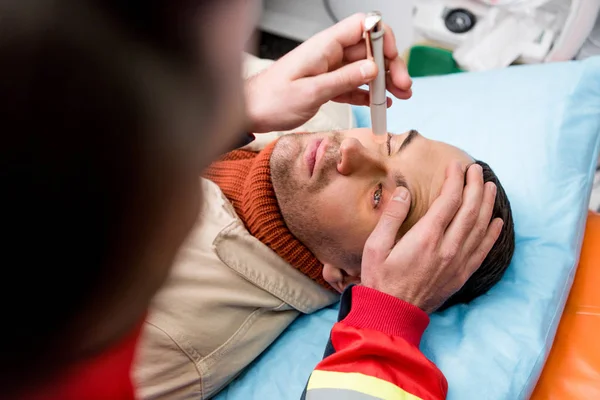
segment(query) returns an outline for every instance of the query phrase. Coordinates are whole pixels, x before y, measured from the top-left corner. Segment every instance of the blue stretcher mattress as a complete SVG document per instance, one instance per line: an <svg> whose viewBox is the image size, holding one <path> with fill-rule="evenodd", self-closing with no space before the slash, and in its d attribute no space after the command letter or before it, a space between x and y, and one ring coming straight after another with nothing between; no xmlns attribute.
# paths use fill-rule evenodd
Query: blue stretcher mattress
<svg viewBox="0 0 600 400"><path fill-rule="evenodd" d="M414 99L405 102L396 100L388 115L390 131L398 133L414 128L428 137L446 141L463 148L476 158L488 162L500 178L512 202L517 240L515 256L502 281L487 294L468 305L461 305L433 315L421 345L422 351L443 371L449 382L449 399L526 399L534 387L552 343L577 265L590 190L597 159L600 128L600 56L586 61L515 67L482 73L468 73L414 80ZM336 320L337 306L297 319L271 347L232 383L217 396L218 400L245 399L298 399L311 371L321 358L331 327ZM368 126L368 108L355 108L359 126Z"/></svg>

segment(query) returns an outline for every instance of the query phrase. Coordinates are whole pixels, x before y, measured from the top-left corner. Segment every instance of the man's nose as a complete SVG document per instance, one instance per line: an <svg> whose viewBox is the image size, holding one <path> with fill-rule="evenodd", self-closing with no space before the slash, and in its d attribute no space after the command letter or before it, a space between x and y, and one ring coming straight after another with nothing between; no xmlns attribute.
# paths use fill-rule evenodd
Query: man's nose
<svg viewBox="0 0 600 400"><path fill-rule="evenodd" d="M385 172L385 165L380 154L370 150L364 147L361 142L354 138L347 138L340 144L340 158L337 167L338 172L343 175L349 175L361 173L371 173L369 174Z"/></svg>

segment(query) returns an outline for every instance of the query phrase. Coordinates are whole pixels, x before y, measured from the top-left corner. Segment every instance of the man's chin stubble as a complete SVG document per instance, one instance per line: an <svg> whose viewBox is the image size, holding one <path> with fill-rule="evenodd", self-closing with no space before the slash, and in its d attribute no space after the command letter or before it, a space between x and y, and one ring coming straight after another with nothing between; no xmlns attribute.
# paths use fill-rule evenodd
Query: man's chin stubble
<svg viewBox="0 0 600 400"><path fill-rule="evenodd" d="M271 171L271 179L276 195L279 199L280 195L294 190L298 187L297 182L292 176L294 169L294 165L302 151L303 145L291 135L280 137L274 148L269 164Z"/></svg>

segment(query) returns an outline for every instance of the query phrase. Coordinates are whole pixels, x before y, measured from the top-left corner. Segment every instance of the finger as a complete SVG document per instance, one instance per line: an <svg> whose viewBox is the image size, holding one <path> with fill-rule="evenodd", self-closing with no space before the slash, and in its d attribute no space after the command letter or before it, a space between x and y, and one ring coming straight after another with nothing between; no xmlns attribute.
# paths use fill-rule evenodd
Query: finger
<svg viewBox="0 0 600 400"><path fill-rule="evenodd" d="M388 25L384 24L384 41L383 43L384 57L386 61L386 71L388 68L388 64L389 60L393 60L399 57L395 36L392 29ZM354 62L359 60L366 59L367 55L366 46L364 40L362 40L357 43L344 48L344 55L343 60L346 62Z"/></svg>
<svg viewBox="0 0 600 400"><path fill-rule="evenodd" d="M395 59L399 57L398 50L396 44L396 40L395 35L392 29L388 25L384 23L384 44L383 42L384 57L391 60Z"/></svg>
<svg viewBox="0 0 600 400"><path fill-rule="evenodd" d="M400 58L393 60L386 60L386 70L391 71L386 74L386 89L397 98L405 100L412 97L412 80L408 73L404 61ZM354 62L365 59L365 52L363 43L347 49L348 53L356 53L344 60L346 62Z"/></svg>
<svg viewBox="0 0 600 400"><path fill-rule="evenodd" d="M466 175L466 185L463 191L462 198L462 203L460 208L447 229L445 233L442 245L446 250L452 249L456 255L461 251L463 245L476 223L481 210L484 191L484 186L482 168L479 164L472 164L468 169Z"/></svg>
<svg viewBox="0 0 600 400"><path fill-rule="evenodd" d="M407 188L402 187L398 187L394 192L391 199L386 205L378 223L366 241L363 256L363 265L383 262L395 244L397 233L405 219L410 208L410 194Z"/></svg>
<svg viewBox="0 0 600 400"><path fill-rule="evenodd" d="M351 62L355 62L361 60L366 59L366 49L365 44L362 42L358 44L344 49L344 55L342 61L345 65ZM389 65L391 60L384 58L385 71L389 71Z"/></svg>
<svg viewBox="0 0 600 400"><path fill-rule="evenodd" d="M298 79L307 76L314 76L325 72L333 67L341 64L345 48L355 45L361 42L363 35L364 19L365 15L360 13L351 16L343 20L323 31L315 35L279 59L278 63L292 80Z"/></svg>
<svg viewBox="0 0 600 400"><path fill-rule="evenodd" d="M336 102L362 106L368 106L370 103L369 91L360 88L354 90L335 97L331 100Z"/></svg>
<svg viewBox="0 0 600 400"><path fill-rule="evenodd" d="M365 60L347 65L331 72L326 73L311 77L304 78L297 80L297 83L312 101L322 104L341 95L355 91L361 86L372 80L377 74L377 67L375 63L369 60Z"/></svg>
<svg viewBox="0 0 600 400"><path fill-rule="evenodd" d="M397 98L402 100L406 100L412 97L412 89L410 89L410 88L406 90L400 89L393 84L391 80L390 74L386 74L386 90L387 90L391 93Z"/></svg>
<svg viewBox="0 0 600 400"><path fill-rule="evenodd" d="M360 88L351 92L342 94L330 100L335 102L353 105L362 106L370 106L370 100L369 91ZM390 97L386 97L386 107L389 108L394 103Z"/></svg>
<svg viewBox="0 0 600 400"><path fill-rule="evenodd" d="M364 40L354 45L348 47L344 49L343 62L350 63L365 59L367 58L366 47Z"/></svg>
<svg viewBox="0 0 600 400"><path fill-rule="evenodd" d="M366 48L363 42L358 44L350 47L344 50L344 56L342 60L343 64L348 64L348 63L366 59ZM385 72L389 71L389 65L391 60L384 58Z"/></svg>
<svg viewBox="0 0 600 400"><path fill-rule="evenodd" d="M460 207L462 199L464 180L464 174L461 166L459 162L453 162L448 167L446 171L446 178L439 195L426 213L415 225L415 227L427 227L427 229L433 229L435 233L441 236L444 232L456 214Z"/></svg>
<svg viewBox="0 0 600 400"><path fill-rule="evenodd" d="M406 65L403 60L399 57L390 61L389 66L389 71L386 77L386 85L388 90L397 97L401 98L402 94L408 91L412 88L412 80L409 75L407 69Z"/></svg>
<svg viewBox="0 0 600 400"><path fill-rule="evenodd" d="M480 244L465 264L464 276L466 281L481 265L493 247L501 233L503 225L503 221L499 218L495 218L489 225L485 235Z"/></svg>
<svg viewBox="0 0 600 400"><path fill-rule="evenodd" d="M344 48L357 44L363 39L365 13L358 13L346 18L317 35L328 40L334 40Z"/></svg>
<svg viewBox="0 0 600 400"><path fill-rule="evenodd" d="M335 102L363 106L368 106L370 102L369 99L369 92L365 90L361 89L357 89L355 90L338 96L330 100Z"/></svg>
<svg viewBox="0 0 600 400"><path fill-rule="evenodd" d="M493 182L487 182L484 186L482 204L477 220L473 228L464 243L463 250L464 254L470 256L478 247L485 236L486 233L493 215L493 211L497 189Z"/></svg>

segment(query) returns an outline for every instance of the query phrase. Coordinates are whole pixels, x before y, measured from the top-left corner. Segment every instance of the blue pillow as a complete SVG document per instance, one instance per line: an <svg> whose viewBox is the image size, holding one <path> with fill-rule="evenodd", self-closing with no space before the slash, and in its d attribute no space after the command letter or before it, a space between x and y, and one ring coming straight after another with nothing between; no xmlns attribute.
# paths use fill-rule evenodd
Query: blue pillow
<svg viewBox="0 0 600 400"><path fill-rule="evenodd" d="M487 162L500 178L512 204L517 241L514 258L503 279L485 295L466 305L460 305L433 315L420 348L444 373L449 383L448 399L527 399L535 385L549 351L571 286L579 255L592 181L598 155L600 131L600 56L586 61L515 67L482 73L468 73L414 80L414 98L408 102L396 101L388 114L389 130L398 134L414 127L426 136L459 146L476 158ZM219 395L218 399L298 399L312 369L320 359L336 314L335 306L311 315L301 317L250 367ZM358 125L369 126L368 108L355 108Z"/></svg>

